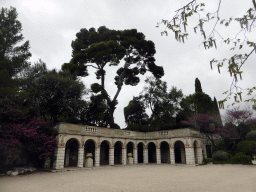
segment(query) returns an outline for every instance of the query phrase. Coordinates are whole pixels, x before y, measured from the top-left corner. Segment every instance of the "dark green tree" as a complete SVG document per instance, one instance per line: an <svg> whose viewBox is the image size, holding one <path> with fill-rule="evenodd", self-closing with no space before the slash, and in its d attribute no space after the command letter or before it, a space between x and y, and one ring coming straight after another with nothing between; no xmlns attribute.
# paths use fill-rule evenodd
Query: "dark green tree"
<svg viewBox="0 0 256 192"><path fill-rule="evenodd" d="M208 94L198 92L196 93L188 96L182 100L180 104L182 109L180 116L181 116L186 120L193 115L200 114L207 114L211 116L213 112L213 102L209 96Z"/></svg>
<svg viewBox="0 0 256 192"><path fill-rule="evenodd" d="M202 93L203 92L201 86L200 80L197 78L195 80L195 92L197 93L198 92Z"/></svg>
<svg viewBox="0 0 256 192"><path fill-rule="evenodd" d="M213 112L212 114L213 120L217 127L222 127L223 125L219 109L217 101L215 97L214 96L213 107Z"/></svg>
<svg viewBox="0 0 256 192"><path fill-rule="evenodd" d="M29 51L29 42L27 41L23 43L24 38L21 32L22 31L22 27L21 23L17 20L18 14L15 8L10 7L10 9L2 8L0 14L0 97L6 97L10 98L14 96L17 91L16 79L14 77L26 67L29 65L28 59L32 55Z"/></svg>
<svg viewBox="0 0 256 192"><path fill-rule="evenodd" d="M130 101L128 105L124 108L124 111L125 121L127 124L130 123L141 125L146 125L148 122L148 118L149 118L147 114L146 113L144 104L139 97L133 97L133 100Z"/></svg>
<svg viewBox="0 0 256 192"><path fill-rule="evenodd" d="M90 98L90 100L88 103L88 107L87 111L85 111L84 119L84 124L98 126L102 127L106 126L107 122L106 115L108 108L106 101L105 101L103 96L100 94L96 95L92 95Z"/></svg>
<svg viewBox="0 0 256 192"><path fill-rule="evenodd" d="M45 63L41 62L27 68L22 74L23 80L20 92L24 104L30 108L34 109L37 114L49 122L54 124L61 120L63 121L77 117L79 112L86 104L86 102L82 100L82 96L86 93L85 86L73 75L65 71L47 70Z"/></svg>
<svg viewBox="0 0 256 192"><path fill-rule="evenodd" d="M142 91L141 96L144 102L144 105L151 110L151 116L149 120L149 123L158 130L165 129L170 129L174 127L176 127L176 122L175 117L179 111L180 109L180 101L182 100L183 96L183 95L182 91L177 89L176 87L172 87L169 91L168 93L167 88L167 83L156 78L152 77L148 77L145 81L146 85L144 88L143 93Z"/></svg>
<svg viewBox="0 0 256 192"><path fill-rule="evenodd" d="M141 93L140 94L144 102L144 105L148 108L150 109L151 113L150 121L154 119L156 119L160 117L162 111L164 106L163 105L166 99L168 94L167 91L167 83L151 76L152 77L147 77L145 81L146 84L143 89L143 92Z"/></svg>
<svg viewBox="0 0 256 192"><path fill-rule="evenodd" d="M117 99L124 84L129 85L136 86L140 80L138 76L139 74L143 75L148 71L158 78L162 77L164 74L163 68L156 65L154 57L155 51L154 42L146 40L144 34L139 32L135 29L119 31L114 30L110 30L104 26L97 29L97 32L94 28L86 29L82 29L76 35L77 38L72 42L72 58L70 62L63 65L61 69L67 69L71 72L79 76L85 76L89 75L87 69L89 67L96 69L96 76L101 82L99 86L100 90L99 91L106 101L108 106L108 111L107 115L108 122L113 128L114 122L113 114L118 103ZM106 65L113 66L118 66L122 59L124 62L123 66L117 70L117 74L114 81L117 87L116 93L112 99L105 88L105 77L106 73L105 69Z"/></svg>

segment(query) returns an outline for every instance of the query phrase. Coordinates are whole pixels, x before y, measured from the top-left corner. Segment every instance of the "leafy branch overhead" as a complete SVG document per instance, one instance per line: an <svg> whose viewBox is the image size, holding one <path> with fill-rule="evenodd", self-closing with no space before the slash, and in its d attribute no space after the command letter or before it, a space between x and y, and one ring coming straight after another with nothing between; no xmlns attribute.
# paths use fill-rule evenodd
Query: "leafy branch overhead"
<svg viewBox="0 0 256 192"><path fill-rule="evenodd" d="M185 42L189 35L188 29L189 25L189 22L193 22L188 18L196 18L197 24L191 28L195 33L199 33L203 38L202 43L205 49L218 48L218 44L224 44L228 45L230 50L236 52L229 58L217 59L213 58L210 62L211 69L213 68L213 64L217 66L219 74L221 72L221 68L227 65L227 69L233 79L232 83L229 90L224 93L229 95L223 100L219 102L220 107L224 109L224 102L234 93L234 102L241 102L242 100L241 93L246 90L247 95L252 95L253 91L255 91L256 87L253 87L244 89L238 86L237 81L242 80L243 72L242 67L251 55L256 52L256 44L254 41L252 35L250 38L250 33L252 33L255 27L256 13L256 1L252 0L251 7L241 16L235 18L231 17L227 19L222 19L220 13L223 8L229 9L229 7L222 7L222 0L216 1L218 3L214 12L208 12L205 3L200 3L196 0L191 0L188 4L177 10L171 20L163 20L157 24L157 28L161 25L166 25L166 29L160 33L167 35L170 30L175 35L175 39L179 42ZM224 37L225 30L222 31L222 26L226 27L230 30L235 31L234 37ZM255 96L245 101L256 101ZM210 30L207 34L209 24L211 26Z"/></svg>

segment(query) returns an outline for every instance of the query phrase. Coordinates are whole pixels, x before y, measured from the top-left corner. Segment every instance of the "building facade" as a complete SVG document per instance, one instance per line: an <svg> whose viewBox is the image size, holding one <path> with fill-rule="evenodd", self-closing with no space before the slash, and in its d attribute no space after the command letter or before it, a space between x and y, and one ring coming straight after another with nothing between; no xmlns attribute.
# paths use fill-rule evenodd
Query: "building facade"
<svg viewBox="0 0 256 192"><path fill-rule="evenodd" d="M145 163L155 163L159 164L163 163L178 164L195 164L202 163L204 146L202 137L199 131L187 128L183 129L169 130L153 132L140 132L125 130L104 128L100 127L81 125L77 125L65 123L61 123L56 126L58 133L57 137L58 143L58 147L55 153L53 168L57 169L61 169L72 166L77 167L86 167L86 158L88 153L92 154L93 166L97 167L103 165L120 165Z"/></svg>

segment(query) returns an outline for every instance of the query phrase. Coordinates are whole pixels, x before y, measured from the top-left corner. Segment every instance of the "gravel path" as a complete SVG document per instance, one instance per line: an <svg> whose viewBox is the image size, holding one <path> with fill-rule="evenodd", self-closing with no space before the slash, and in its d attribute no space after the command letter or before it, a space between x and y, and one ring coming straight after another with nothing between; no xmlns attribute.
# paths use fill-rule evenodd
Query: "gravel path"
<svg viewBox="0 0 256 192"><path fill-rule="evenodd" d="M144 192L142 191L153 192L204 192L256 192L256 166L252 165L212 165L200 166L178 165L178 166L167 164L158 165L152 164L150 165L142 165L103 167L73 171L50 173L38 173L27 175L12 177L0 177L0 192L74 192L96 192L100 191L109 192L138 192Z"/></svg>

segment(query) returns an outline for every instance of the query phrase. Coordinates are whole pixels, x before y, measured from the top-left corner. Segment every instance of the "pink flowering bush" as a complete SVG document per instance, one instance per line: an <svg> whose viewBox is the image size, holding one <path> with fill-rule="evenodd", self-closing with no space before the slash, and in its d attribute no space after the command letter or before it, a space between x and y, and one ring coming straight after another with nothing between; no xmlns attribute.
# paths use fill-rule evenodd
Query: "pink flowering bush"
<svg viewBox="0 0 256 192"><path fill-rule="evenodd" d="M43 161L46 157L50 156L57 146L57 142L55 139L54 135L49 133L49 127L48 123L41 119L36 117L31 117L25 113L19 110L17 106L13 105L9 100L5 99L6 100L0 100L0 121L1 125L0 130L0 160L2 165L9 165L14 163L20 157L21 153L26 153L29 160L38 165L38 162Z"/></svg>
<svg viewBox="0 0 256 192"><path fill-rule="evenodd" d="M211 117L207 114L194 114L196 115L192 115L188 120L189 121L183 121L181 122L185 125L191 126L195 129L202 132L207 133L212 133L212 129L210 126L211 120L212 122L212 117Z"/></svg>

